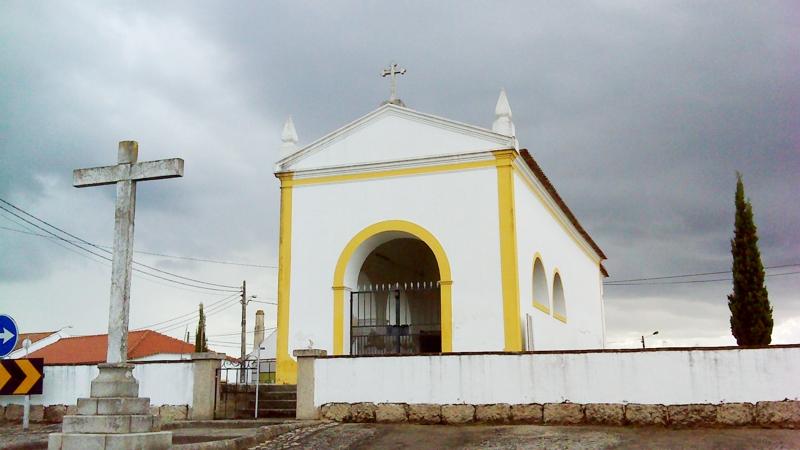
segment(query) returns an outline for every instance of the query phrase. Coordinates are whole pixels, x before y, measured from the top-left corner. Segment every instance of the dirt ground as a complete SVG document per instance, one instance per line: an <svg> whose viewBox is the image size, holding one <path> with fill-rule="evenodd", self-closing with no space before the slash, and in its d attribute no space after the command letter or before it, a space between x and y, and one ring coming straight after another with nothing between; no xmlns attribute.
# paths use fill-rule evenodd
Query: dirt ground
<svg viewBox="0 0 800 450"><path fill-rule="evenodd" d="M688 429L680 430L660 428L526 426L490 426L486 425L454 426L360 424L341 424L327 423L286 433L271 441L255 446L252 450L298 449L355 449L595 449L800 449L800 430L734 429Z"/></svg>

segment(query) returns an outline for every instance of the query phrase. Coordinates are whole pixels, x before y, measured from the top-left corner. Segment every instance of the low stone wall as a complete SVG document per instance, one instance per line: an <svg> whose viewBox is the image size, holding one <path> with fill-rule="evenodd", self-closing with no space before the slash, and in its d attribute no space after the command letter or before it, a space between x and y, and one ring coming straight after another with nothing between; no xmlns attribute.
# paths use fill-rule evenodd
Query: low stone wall
<svg viewBox="0 0 800 450"><path fill-rule="evenodd" d="M610 403L600 404L556 403L511 405L507 404L472 405L466 404L449 404L445 405L392 403L327 403L319 409L322 418L339 422L361 422L443 424L460 424L473 423L578 425L582 424L686 427L728 427L754 426L772 428L800 428L800 401L766 401L755 403L696 404L686 405L619 404Z"/></svg>
<svg viewBox="0 0 800 450"><path fill-rule="evenodd" d="M47 406L39 405L30 405L30 423L61 423L64 415L73 415L77 414L77 409L75 405L51 405ZM187 420L190 416L190 407L187 405L162 405L160 406L152 406L150 409L150 414L161 417L161 424L182 420ZM23 417L23 405L13 404L12 405L0 406L0 419L7 422L20 423Z"/></svg>

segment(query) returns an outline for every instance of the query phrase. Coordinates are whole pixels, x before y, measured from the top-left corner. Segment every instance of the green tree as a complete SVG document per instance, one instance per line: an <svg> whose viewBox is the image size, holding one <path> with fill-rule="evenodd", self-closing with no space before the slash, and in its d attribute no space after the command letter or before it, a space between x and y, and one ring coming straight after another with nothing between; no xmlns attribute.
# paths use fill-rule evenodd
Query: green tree
<svg viewBox="0 0 800 450"><path fill-rule="evenodd" d="M758 246L757 228L754 222L751 201L745 198L742 175L737 172L737 186L735 200L736 207L734 236L731 241L733 286L733 293L728 296L728 305L731 312L730 324L732 333L740 346L764 345L770 344L773 325L772 311L764 281L765 275Z"/></svg>
<svg viewBox="0 0 800 450"><path fill-rule="evenodd" d="M205 326L205 317L203 309L203 305L201 302L199 305L199 317L195 339L195 352L206 352L208 351L206 335Z"/></svg>

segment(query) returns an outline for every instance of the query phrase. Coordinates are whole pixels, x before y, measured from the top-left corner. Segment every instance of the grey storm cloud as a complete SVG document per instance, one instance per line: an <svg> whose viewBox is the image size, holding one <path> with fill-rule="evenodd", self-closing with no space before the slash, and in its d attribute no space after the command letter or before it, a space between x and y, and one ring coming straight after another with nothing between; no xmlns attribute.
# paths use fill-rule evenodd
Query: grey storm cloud
<svg viewBox="0 0 800 450"><path fill-rule="evenodd" d="M141 184L136 245L168 252L274 262L277 240L277 185L271 174L283 119L292 114L303 145L372 110L387 96L388 84L377 75L393 59L409 70L399 83L399 95L411 108L489 127L498 90L507 88L521 145L530 150L585 227L609 256L606 266L615 280L728 269L736 169L744 173L746 192L753 201L766 266L800 262L800 215L796 206L800 187L800 9L792 2L621 2L550 3L546 2L266 2L232 6L221 2L99 3L68 4L8 2L0 6L0 195L11 199L92 240L109 242L113 189L74 190L69 179L72 168L113 163L116 140L139 139L141 159L184 157L187 162L185 180ZM729 287L725 282L693 285L613 286L605 288L609 333L625 334L647 319L678 336L727 333L725 297ZM52 270L73 256L48 253L45 243L33 245L14 233L0 233L4 254L0 269L0 297L5 279L37 286L47 284ZM799 277L767 278L778 318L800 315ZM214 277L217 272L164 260L164 267ZM719 315L713 320L683 320L696 315L691 304L701 314Z"/></svg>

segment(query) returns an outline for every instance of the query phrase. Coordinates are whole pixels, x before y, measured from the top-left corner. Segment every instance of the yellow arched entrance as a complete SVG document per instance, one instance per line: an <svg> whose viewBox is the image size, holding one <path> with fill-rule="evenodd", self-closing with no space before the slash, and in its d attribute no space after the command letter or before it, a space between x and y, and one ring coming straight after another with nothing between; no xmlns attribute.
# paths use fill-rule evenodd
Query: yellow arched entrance
<svg viewBox="0 0 800 450"><path fill-rule="evenodd" d="M412 236L424 242L432 251L438 264L440 277L441 340L442 352L452 352L452 280L449 262L443 248L437 239L429 231L418 225L411 222L400 220L388 220L368 226L353 237L344 248L337 262L333 279L334 306L333 323L333 355L343 355L344 341L344 304L345 292L348 288L345 283L345 276L355 252L368 240L383 233L404 233Z"/></svg>

